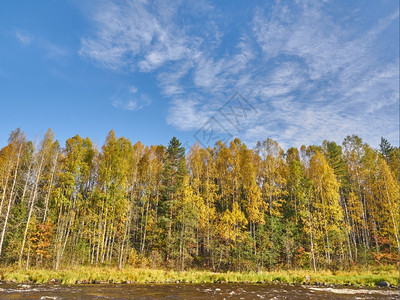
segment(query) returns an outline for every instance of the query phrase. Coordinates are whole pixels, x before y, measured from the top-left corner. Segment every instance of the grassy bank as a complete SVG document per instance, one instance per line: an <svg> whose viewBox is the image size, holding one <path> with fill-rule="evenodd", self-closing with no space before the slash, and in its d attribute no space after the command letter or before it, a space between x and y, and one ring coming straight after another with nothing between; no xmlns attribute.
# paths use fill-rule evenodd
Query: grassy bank
<svg viewBox="0 0 400 300"><path fill-rule="evenodd" d="M22 283L23 282L43 283L50 282L59 282L63 284L86 283L166 283L206 283L229 282L242 283L240 282L253 283L278 283L299 284L306 283L309 276L309 285L315 282L338 285L370 286L375 286L377 282L384 280L393 285L399 286L399 271L393 267L378 268L370 270L336 271L338 272L326 271L320 271L316 273L308 270L302 270L267 272L253 272L241 273L235 272L219 273L215 273L208 271L185 271L181 272L160 270L126 268L119 270L115 268L106 268L80 267L73 269L55 271L51 270L39 269L24 270L20 269L6 268L0 269L0 280Z"/></svg>

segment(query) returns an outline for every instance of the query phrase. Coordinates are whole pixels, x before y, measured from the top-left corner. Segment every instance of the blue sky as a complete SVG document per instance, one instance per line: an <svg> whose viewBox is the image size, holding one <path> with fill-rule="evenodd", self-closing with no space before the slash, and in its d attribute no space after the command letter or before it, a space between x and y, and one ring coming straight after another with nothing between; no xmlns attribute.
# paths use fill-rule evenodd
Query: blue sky
<svg viewBox="0 0 400 300"><path fill-rule="evenodd" d="M114 129L117 135L148 144L166 144L175 135L187 146L198 140L205 145L212 144L216 138L228 139L238 137L250 145L269 137L278 141L283 147L319 144L325 139L341 142L348 134L357 134L376 148L382 135L395 145L399 145L399 1L391 1L222 1L216 3L204 1L76 1L5 1L0 12L0 146L5 146L10 131L20 126L32 140L39 137L50 127L61 142L77 134L90 137L100 146L109 130Z"/></svg>

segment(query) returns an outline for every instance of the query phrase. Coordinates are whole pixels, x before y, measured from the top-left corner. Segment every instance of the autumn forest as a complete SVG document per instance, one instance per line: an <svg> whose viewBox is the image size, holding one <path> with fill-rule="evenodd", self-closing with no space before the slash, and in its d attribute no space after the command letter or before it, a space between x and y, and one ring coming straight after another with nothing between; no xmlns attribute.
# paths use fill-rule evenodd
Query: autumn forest
<svg viewBox="0 0 400 300"><path fill-rule="evenodd" d="M110 131L103 146L97 148L90 139L76 135L61 146L50 129L40 140L30 141L21 130L17 129L10 134L8 143L0 152L0 263L4 266L57 269L76 266L97 266L159 268L179 270L196 269L216 271L248 271L287 269L334 270L350 268L356 266L395 264L399 261L399 150L382 137L379 149L374 149L354 135L346 137L341 144L326 140L321 144L283 150L275 140L267 139L250 148L237 138L226 145L218 141L213 147L204 148L197 145L185 150L178 139L172 138L168 145L145 146L140 142L135 143Z"/></svg>

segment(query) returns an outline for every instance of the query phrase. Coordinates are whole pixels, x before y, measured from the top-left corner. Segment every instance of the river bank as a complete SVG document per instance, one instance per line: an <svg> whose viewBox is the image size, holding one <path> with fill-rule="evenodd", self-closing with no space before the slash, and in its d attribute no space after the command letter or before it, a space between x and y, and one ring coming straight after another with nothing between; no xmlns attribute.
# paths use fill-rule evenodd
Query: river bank
<svg viewBox="0 0 400 300"><path fill-rule="evenodd" d="M218 283L276 283L321 286L337 286L374 287L380 285L387 285L393 287L399 287L399 271L394 267L389 267L364 270L340 271L319 271L315 273L309 270L282 270L271 272L245 272L241 273L237 272L216 273L209 271L200 271L196 270L184 271L173 271L146 269L126 268L119 270L116 268L84 267L60 270L32 269L0 268L0 280L5 283L49 283L72 284L84 284L117 283L127 284L132 283L195 283L199 284Z"/></svg>

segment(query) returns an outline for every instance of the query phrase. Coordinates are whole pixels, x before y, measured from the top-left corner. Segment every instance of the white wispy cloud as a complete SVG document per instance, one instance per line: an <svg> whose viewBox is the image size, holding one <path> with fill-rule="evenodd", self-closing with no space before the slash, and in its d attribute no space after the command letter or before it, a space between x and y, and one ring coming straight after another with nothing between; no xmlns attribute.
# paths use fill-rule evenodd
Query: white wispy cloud
<svg viewBox="0 0 400 300"><path fill-rule="evenodd" d="M151 98L146 94L138 92L137 86L130 86L126 88L119 88L111 98L112 103L113 107L120 109L131 111L136 111L142 109L147 106L149 106L152 102Z"/></svg>
<svg viewBox="0 0 400 300"><path fill-rule="evenodd" d="M175 96L184 93L185 88L181 81L188 73L192 66L189 62L183 62L185 63L180 63L172 67L167 71L162 71L157 75L157 79L164 95L171 96ZM185 84L191 84L186 81Z"/></svg>
<svg viewBox="0 0 400 300"><path fill-rule="evenodd" d="M210 115L210 111L202 107L201 101L193 99L183 99L177 98L172 101L170 108L169 114L167 118L167 124L173 125L182 130L196 130L205 123L209 119Z"/></svg>
<svg viewBox="0 0 400 300"><path fill-rule="evenodd" d="M138 90L136 86L130 86L129 88L129 92L133 94L137 93Z"/></svg>
<svg viewBox="0 0 400 300"><path fill-rule="evenodd" d="M31 33L27 31L17 29L15 32L15 38L25 46L31 46L39 48L43 52L45 57L52 59L63 57L69 55L68 50L64 47L58 45L44 38L39 36L35 36Z"/></svg>
<svg viewBox="0 0 400 300"><path fill-rule="evenodd" d="M339 141L349 134L357 133L370 142L377 141L382 134L398 142L398 117L399 81L398 58L388 57L382 51L381 38L400 16L398 11L382 17L374 23L350 29L335 21L326 8L327 3L307 1L288 3L278 1L266 8L254 8L252 19L236 33L236 37L227 46L224 36L232 24L219 11L206 2L174 3L138 1L102 1L91 15L94 25L93 34L83 38L80 51L81 56L111 70L127 70L131 72L150 72L154 75L161 92L169 101L167 123L181 130L196 130L215 114L234 92L239 91L256 106L259 113L233 133L251 144L271 136L285 145L320 143L324 138ZM113 100L113 106L134 110L143 107L132 98L126 97L122 100ZM345 11L346 18L351 19L355 11ZM222 119L224 127L229 129L230 124Z"/></svg>
<svg viewBox="0 0 400 300"><path fill-rule="evenodd" d="M182 29L174 25L174 18L176 14L177 7L172 4L168 6L162 2L158 2L153 5L146 1L121 1L117 3L110 1L102 1L91 16L97 25L99 29L93 37L82 39L81 55L98 63L105 67L112 69L119 69L126 68L133 69L138 68L142 71L147 72L156 68L169 61L177 61L189 55L190 51L190 47L185 37Z"/></svg>
<svg viewBox="0 0 400 300"><path fill-rule="evenodd" d="M45 55L46 58L55 59L67 56L69 53L67 49L61 46L55 44L47 40L41 39L38 42L39 47L44 51Z"/></svg>
<svg viewBox="0 0 400 300"><path fill-rule="evenodd" d="M25 31L19 30L15 30L15 36L19 41L20 42L24 45L28 45L34 40L34 36L31 34Z"/></svg>
<svg viewBox="0 0 400 300"><path fill-rule="evenodd" d="M279 140L292 141L295 145L321 141L325 138L339 140L348 134L356 132L371 142L378 139L383 134L390 134L395 141L399 140L375 123L376 116L383 107L398 104L398 83L399 74L395 67L398 63L383 63L375 49L376 41L380 33L386 29L398 16L398 12L383 19L370 29L352 36L335 23L317 6L308 6L302 10L290 9L286 7L274 8L281 13L275 13L272 18L265 16L263 10L256 10L253 29L266 61L282 60L289 57L290 64L280 61L275 70L270 72L268 84L264 84L256 79L255 94L273 105L273 109L265 107L265 117L282 126L281 130L273 130L272 134L279 132ZM390 128L397 133L396 122L397 116L392 115ZM260 124L267 124L265 128L274 128L265 121L260 120ZM292 66L302 64L297 70ZM383 124L385 120L380 120L376 123ZM286 95L286 99L281 97Z"/></svg>

